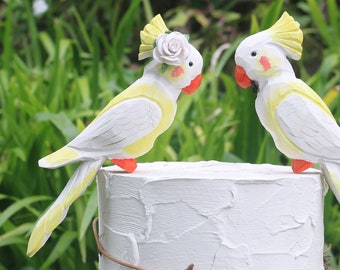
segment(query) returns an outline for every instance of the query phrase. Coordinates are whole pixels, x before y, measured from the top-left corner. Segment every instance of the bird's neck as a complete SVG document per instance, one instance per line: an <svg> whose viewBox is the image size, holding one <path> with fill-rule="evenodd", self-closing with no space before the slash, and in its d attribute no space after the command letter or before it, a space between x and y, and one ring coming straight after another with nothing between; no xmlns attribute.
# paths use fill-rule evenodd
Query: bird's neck
<svg viewBox="0 0 340 270"><path fill-rule="evenodd" d="M283 64L283 66L279 68L281 69L277 69L277 71L269 77L263 78L264 79L257 81L259 90L264 89L267 85L272 83L276 81L282 81L286 82L288 81L295 80L296 78L296 76L291 64L290 64L288 60Z"/></svg>
<svg viewBox="0 0 340 270"><path fill-rule="evenodd" d="M143 79L156 85L158 85L159 89L161 89L164 94L171 100L176 101L178 98L181 92L181 89L175 88L167 79L162 76L161 76L156 72L148 72L143 75Z"/></svg>

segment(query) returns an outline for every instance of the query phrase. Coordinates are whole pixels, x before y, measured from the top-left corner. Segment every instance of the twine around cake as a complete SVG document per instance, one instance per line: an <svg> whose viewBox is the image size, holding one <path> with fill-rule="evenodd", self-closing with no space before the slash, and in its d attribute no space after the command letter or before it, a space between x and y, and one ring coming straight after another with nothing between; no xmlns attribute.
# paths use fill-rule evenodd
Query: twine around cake
<svg viewBox="0 0 340 270"><path fill-rule="evenodd" d="M97 217L93 220L92 225L92 227L94 235L98 250L99 254L104 256L114 262L123 266L127 267L131 269L140 270L147 270L143 268L129 263L116 258L111 255L105 250L100 241L99 236L97 231L97 227L98 217ZM185 270L193 270L194 268L194 264L190 264Z"/></svg>

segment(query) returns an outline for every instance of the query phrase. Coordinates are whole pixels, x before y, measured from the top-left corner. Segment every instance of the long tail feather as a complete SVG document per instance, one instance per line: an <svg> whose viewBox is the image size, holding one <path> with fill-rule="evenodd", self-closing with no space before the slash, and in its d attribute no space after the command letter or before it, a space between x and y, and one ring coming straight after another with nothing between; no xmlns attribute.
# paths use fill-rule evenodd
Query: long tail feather
<svg viewBox="0 0 340 270"><path fill-rule="evenodd" d="M321 170L325 176L327 182L338 201L340 204L340 164L333 163L327 162L323 162L325 163L320 163L321 169Z"/></svg>
<svg viewBox="0 0 340 270"><path fill-rule="evenodd" d="M27 255L31 257L44 245L50 236L52 232L64 219L68 211L69 207L85 190L91 183L102 165L104 160L93 160L84 162L78 167L57 199L47 211L39 220L33 230L30 237L27 250Z"/></svg>
<svg viewBox="0 0 340 270"><path fill-rule="evenodd" d="M51 168L51 169L60 167L74 162L79 161L80 157L78 153L73 149L69 147L66 146L62 148L40 159L38 163L40 167L47 168Z"/></svg>

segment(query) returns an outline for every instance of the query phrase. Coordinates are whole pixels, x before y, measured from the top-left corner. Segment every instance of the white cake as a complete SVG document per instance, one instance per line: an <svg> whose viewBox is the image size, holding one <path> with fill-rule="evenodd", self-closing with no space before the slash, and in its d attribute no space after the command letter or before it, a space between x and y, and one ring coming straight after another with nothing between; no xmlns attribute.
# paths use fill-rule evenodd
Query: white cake
<svg viewBox="0 0 340 270"><path fill-rule="evenodd" d="M258 165L210 161L208 162L168 162L140 163L133 174L123 173L118 167L106 167L99 171L97 179L99 199L99 234L102 245L111 255L119 259L139 266L147 270L183 270L193 262L195 270L241 270L245 269L260 270L323 270L323 212L324 184L319 171L311 169L302 174L293 174L288 166ZM99 261L100 270L126 270L130 269L112 262L104 256L100 256Z"/></svg>

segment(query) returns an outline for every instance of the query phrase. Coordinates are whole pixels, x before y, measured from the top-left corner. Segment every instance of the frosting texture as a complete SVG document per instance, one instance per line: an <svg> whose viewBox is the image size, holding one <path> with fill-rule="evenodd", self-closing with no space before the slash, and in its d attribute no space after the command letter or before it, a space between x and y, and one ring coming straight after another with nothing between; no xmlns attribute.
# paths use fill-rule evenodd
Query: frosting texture
<svg viewBox="0 0 340 270"><path fill-rule="evenodd" d="M134 174L123 173L116 167L108 167L101 170L97 179L99 198L99 234L102 245L112 255L120 259L140 266L148 270L183 270L193 262L195 270L236 270L247 269L318 270L323 269L323 200L325 188L319 171L311 169L302 174L293 174L289 167L269 165L235 164L211 161L207 162L167 162L141 163ZM113 269L127 270L104 257L99 257L100 270Z"/></svg>

